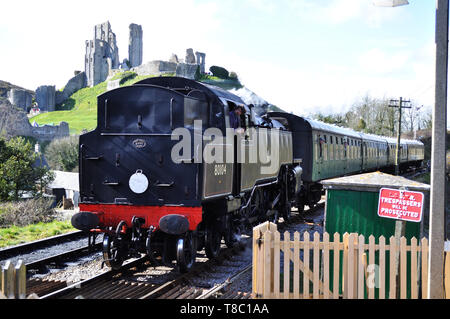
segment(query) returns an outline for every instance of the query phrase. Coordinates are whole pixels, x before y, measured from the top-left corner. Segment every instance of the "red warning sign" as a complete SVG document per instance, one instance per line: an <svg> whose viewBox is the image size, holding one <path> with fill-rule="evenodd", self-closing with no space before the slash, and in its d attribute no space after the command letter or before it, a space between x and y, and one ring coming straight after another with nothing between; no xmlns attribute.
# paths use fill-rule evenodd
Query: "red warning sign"
<svg viewBox="0 0 450 319"><path fill-rule="evenodd" d="M381 188L379 193L378 216L383 217L415 222L421 222L422 217L424 194L420 192L402 190L385 188Z"/></svg>

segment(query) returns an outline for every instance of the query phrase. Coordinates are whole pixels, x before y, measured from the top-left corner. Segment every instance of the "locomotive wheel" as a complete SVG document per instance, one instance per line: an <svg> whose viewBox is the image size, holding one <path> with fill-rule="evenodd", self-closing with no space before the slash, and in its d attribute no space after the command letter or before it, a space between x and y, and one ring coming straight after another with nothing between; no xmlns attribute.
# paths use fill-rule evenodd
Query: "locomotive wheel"
<svg viewBox="0 0 450 319"><path fill-rule="evenodd" d="M124 253L123 249L121 245L120 239L115 236L110 235L105 233L103 240L103 258L106 265L111 268L115 270L119 269L123 263L124 259Z"/></svg>
<svg viewBox="0 0 450 319"><path fill-rule="evenodd" d="M207 229L206 233L205 244L205 251L208 258L211 259L216 258L219 254L221 246L222 235L219 230L213 227Z"/></svg>
<svg viewBox="0 0 450 319"><path fill-rule="evenodd" d="M196 243L193 236L192 232L188 232L185 236L182 237L177 240L177 253L176 251L177 257L177 265L180 272L183 273L187 272L191 269L195 262L196 256Z"/></svg>

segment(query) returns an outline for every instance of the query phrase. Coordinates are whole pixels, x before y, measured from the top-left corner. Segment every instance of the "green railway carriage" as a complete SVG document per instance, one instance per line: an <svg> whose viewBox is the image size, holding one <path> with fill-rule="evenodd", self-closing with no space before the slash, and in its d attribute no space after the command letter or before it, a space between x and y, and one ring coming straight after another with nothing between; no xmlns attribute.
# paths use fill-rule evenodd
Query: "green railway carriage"
<svg viewBox="0 0 450 319"><path fill-rule="evenodd" d="M395 164L397 139L358 132L349 129L336 126L282 112L269 112L268 117L282 123L292 134L293 158L302 163L302 177L303 185L298 200L298 208L305 204L312 206L320 200L322 193L322 188L318 181L331 178L383 169L392 169ZM419 166L423 159L423 142L401 139L400 162L403 169L411 164Z"/></svg>
<svg viewBox="0 0 450 319"><path fill-rule="evenodd" d="M408 148L407 151L407 162L411 162L415 164L416 166L420 166L421 163L424 159L424 148L422 143L416 140L405 140L406 143Z"/></svg>

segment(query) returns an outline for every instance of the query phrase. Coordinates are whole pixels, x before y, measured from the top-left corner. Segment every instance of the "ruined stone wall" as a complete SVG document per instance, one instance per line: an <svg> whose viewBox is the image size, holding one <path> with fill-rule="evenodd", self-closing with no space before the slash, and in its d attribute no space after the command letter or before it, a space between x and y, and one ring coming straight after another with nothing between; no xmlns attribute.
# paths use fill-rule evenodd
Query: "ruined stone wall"
<svg viewBox="0 0 450 319"><path fill-rule="evenodd" d="M36 90L36 101L40 110L46 112L44 111L52 112L50 111L55 111L55 86L47 85L41 85L43 86L39 86Z"/></svg>
<svg viewBox="0 0 450 319"><path fill-rule="evenodd" d="M8 99L10 103L26 111L29 106L30 108L32 101L32 96L27 90L19 89L11 89L8 93Z"/></svg>
<svg viewBox="0 0 450 319"><path fill-rule="evenodd" d="M196 61L199 66L200 64L200 71L201 73L205 73L205 60L206 54L201 52L195 52L196 56Z"/></svg>
<svg viewBox="0 0 450 319"><path fill-rule="evenodd" d="M82 72L78 73L68 81L64 88L62 92L58 91L56 93L55 102L56 104L60 104L70 97L71 95L80 89L86 87L87 85L87 81L86 74L85 72Z"/></svg>
<svg viewBox="0 0 450 319"><path fill-rule="evenodd" d="M69 136L69 126L67 122L60 122L60 124L56 126L46 125L45 125L41 127L32 127L32 132L33 136L39 140L51 140Z"/></svg>
<svg viewBox="0 0 450 319"><path fill-rule="evenodd" d="M54 126L46 125L42 127L33 127L29 121L26 112L14 106L7 100L0 100L0 131L1 135L10 138L16 136L30 136L40 140L51 140L62 137L69 136L69 125L65 122L61 122L60 125Z"/></svg>
<svg viewBox="0 0 450 319"><path fill-rule="evenodd" d="M129 29L129 44L128 51L129 57L128 61L129 61L131 67L135 67L142 64L143 54L143 44L142 40L143 34L141 25L134 24L130 24Z"/></svg>
<svg viewBox="0 0 450 319"><path fill-rule="evenodd" d="M102 24L96 25L94 29L94 40L87 40L85 44L85 72L88 86L93 86L106 80L110 70L118 68L120 66L118 48L116 42L116 36L112 31L109 22L106 22Z"/></svg>
<svg viewBox="0 0 450 319"><path fill-rule="evenodd" d="M113 63L111 56L113 54L111 48L107 42L97 39L86 41L85 69L86 78L87 86L94 86L106 80L107 77L112 67Z"/></svg>
<svg viewBox="0 0 450 319"><path fill-rule="evenodd" d="M132 71L136 72L139 75L154 75L166 73L176 73L177 63L165 61L155 60L156 61L151 61L141 65L132 69Z"/></svg>
<svg viewBox="0 0 450 319"><path fill-rule="evenodd" d="M120 63L119 58L119 52L116 41L116 36L114 32L112 32L111 26L108 20L107 22L101 24L95 25L94 39L101 40L107 42L110 47L109 58L111 58L111 69L117 69Z"/></svg>

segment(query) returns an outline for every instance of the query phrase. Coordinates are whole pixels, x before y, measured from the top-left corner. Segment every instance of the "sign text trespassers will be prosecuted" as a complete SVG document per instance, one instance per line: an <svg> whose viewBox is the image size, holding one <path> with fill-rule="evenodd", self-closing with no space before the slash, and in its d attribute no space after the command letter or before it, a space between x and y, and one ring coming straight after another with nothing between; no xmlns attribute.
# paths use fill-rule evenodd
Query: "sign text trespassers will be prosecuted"
<svg viewBox="0 0 450 319"><path fill-rule="evenodd" d="M381 188L379 193L378 216L383 217L415 222L421 222L422 217L424 194L420 192L385 188Z"/></svg>

